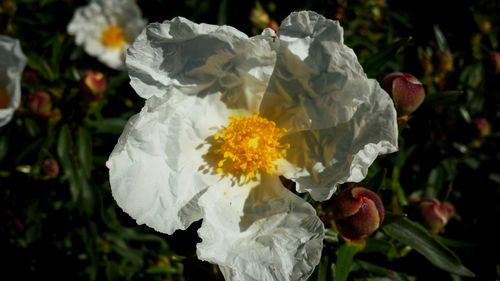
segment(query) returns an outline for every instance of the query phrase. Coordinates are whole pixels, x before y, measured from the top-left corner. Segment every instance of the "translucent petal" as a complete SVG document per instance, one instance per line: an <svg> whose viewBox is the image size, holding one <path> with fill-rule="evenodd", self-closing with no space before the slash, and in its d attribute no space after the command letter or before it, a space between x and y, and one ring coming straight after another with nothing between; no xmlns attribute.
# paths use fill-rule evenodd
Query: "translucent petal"
<svg viewBox="0 0 500 281"><path fill-rule="evenodd" d="M273 34L268 31L262 35L250 38L232 27L203 24L196 24L182 17L178 17L168 22L150 24L138 37L127 53L127 65L131 79L131 84L141 97L162 96L168 93L170 88L177 88L185 94L202 96L215 93L222 93L222 99L228 107L233 109L244 108L253 112L257 111L262 96L265 90L275 62L275 53L272 48Z"/></svg>
<svg viewBox="0 0 500 281"><path fill-rule="evenodd" d="M0 108L0 126L4 125L10 121L15 111L19 106L21 98L21 76L27 61L26 57L22 51L21 46L19 41L8 36L0 35L0 90L4 91L7 94L9 101L7 108Z"/></svg>
<svg viewBox="0 0 500 281"><path fill-rule="evenodd" d="M204 213L204 218L202 226L198 232L203 241L198 246L197 253L199 258L218 264L227 280L249 281L294 280L306 280L318 263L321 255L324 226L317 216L312 206L283 187L278 177L265 176L260 183L241 185L216 185L211 187L200 197L200 205Z"/></svg>
<svg viewBox="0 0 500 281"><path fill-rule="evenodd" d="M290 144L291 148L287 154L287 160L292 167L283 174L297 182L299 191L309 191L315 200L325 200L330 198L339 183L362 180L366 175L367 169L378 155L397 151L397 134L396 113L391 99L380 87L376 81L367 78L353 51L343 43L343 30L339 23L325 18L313 12L305 11L292 14L284 20L279 30L279 44L276 66L261 104L260 111L263 116L276 121L279 127L288 128L291 133L282 141Z"/></svg>
<svg viewBox="0 0 500 281"><path fill-rule="evenodd" d="M228 111L217 95L200 99L179 94L166 98L151 98L141 112L130 119L107 163L110 173L110 180L113 195L119 206L140 224L144 223L158 231L170 234L177 229L186 229L192 222L201 218L201 214L197 201L207 187L220 180L220 176L210 173L204 156L210 146L207 141L227 119Z"/></svg>
<svg viewBox="0 0 500 281"><path fill-rule="evenodd" d="M368 83L366 93L369 100L361 105L351 118L346 122L326 129L302 131L294 133L284 137L283 142L291 144L291 148L287 154L287 161L295 166L284 173L284 176L297 182L297 191L302 192L309 191L314 200L328 200L335 191L337 185L346 182L359 182L366 176L368 168L379 155L393 152L397 150L397 134L396 113L392 101L374 80Z"/></svg>
<svg viewBox="0 0 500 281"><path fill-rule="evenodd" d="M296 130L319 129L331 127L347 121L354 115L360 105L367 100L366 93L360 90L360 86L368 81L352 49L343 44L343 30L338 22L326 19L318 14L308 11L292 14L284 20L278 32L279 44L276 65L260 109L264 116L276 121L280 127L284 127Z"/></svg>

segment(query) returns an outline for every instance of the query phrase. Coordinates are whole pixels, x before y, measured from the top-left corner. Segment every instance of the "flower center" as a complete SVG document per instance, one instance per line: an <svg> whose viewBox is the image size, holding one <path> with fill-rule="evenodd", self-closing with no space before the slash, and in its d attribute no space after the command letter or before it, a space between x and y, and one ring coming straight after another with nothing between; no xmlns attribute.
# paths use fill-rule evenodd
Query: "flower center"
<svg viewBox="0 0 500 281"><path fill-rule="evenodd" d="M0 89L0 109L5 108L7 108L10 102L10 98L6 92L7 91L3 91L5 90Z"/></svg>
<svg viewBox="0 0 500 281"><path fill-rule="evenodd" d="M102 44L108 47L115 48L117 48L121 46L125 41L124 37L124 33L121 27L114 25L109 25L104 31L101 36L101 40Z"/></svg>
<svg viewBox="0 0 500 281"><path fill-rule="evenodd" d="M242 176L249 180L255 179L257 171L262 171L271 174L277 169L276 160L284 157L289 144L281 144L279 140L288 130L281 128L277 128L275 123L259 116L255 114L251 116L229 117L230 124L214 135L215 140L220 143L220 149L218 152L222 158L217 164L217 173L232 173L233 175Z"/></svg>

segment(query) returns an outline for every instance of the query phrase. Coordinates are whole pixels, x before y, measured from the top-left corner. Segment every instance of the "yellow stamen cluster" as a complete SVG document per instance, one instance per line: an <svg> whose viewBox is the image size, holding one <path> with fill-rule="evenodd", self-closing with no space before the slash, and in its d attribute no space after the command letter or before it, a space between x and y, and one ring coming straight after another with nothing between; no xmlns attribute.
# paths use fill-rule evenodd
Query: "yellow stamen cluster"
<svg viewBox="0 0 500 281"><path fill-rule="evenodd" d="M122 45L125 41L124 33L121 27L114 25L109 25L103 32L101 36L101 40L102 44L108 47L115 48L121 47Z"/></svg>
<svg viewBox="0 0 500 281"><path fill-rule="evenodd" d="M279 143L280 138L286 133L287 129L276 128L276 123L272 122L255 114L251 116L229 117L230 124L219 132L214 136L215 140L221 142L219 154L223 157L217 164L217 172L222 174L228 172L237 176L243 176L250 180L255 178L258 170L272 175L277 168L275 161L276 160L284 157L289 145Z"/></svg>
<svg viewBox="0 0 500 281"><path fill-rule="evenodd" d="M6 92L7 91L3 91L5 90L0 89L0 109L5 108L7 108L10 102L10 98Z"/></svg>

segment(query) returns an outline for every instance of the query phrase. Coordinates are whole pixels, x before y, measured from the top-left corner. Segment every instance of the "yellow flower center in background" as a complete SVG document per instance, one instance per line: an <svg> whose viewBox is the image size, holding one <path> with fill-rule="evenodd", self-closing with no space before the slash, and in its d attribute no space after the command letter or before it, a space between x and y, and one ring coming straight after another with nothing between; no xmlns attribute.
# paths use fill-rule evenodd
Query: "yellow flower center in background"
<svg viewBox="0 0 500 281"><path fill-rule="evenodd" d="M102 44L108 47L114 48L118 48L119 47L125 42L124 33L121 27L114 25L109 25L104 31L101 36L101 40Z"/></svg>
<svg viewBox="0 0 500 281"><path fill-rule="evenodd" d="M0 89L0 109L8 107L10 102L10 97L8 95L5 90Z"/></svg>
<svg viewBox="0 0 500 281"><path fill-rule="evenodd" d="M276 160L284 157L289 145L280 143L280 139L288 130L281 128L276 128L276 124L272 122L255 114L251 116L229 117L230 124L219 132L214 136L215 140L221 142L219 154L223 157L217 164L217 173L224 173L228 172L238 176L244 176L248 180L255 179L257 171L262 171L271 174L277 169Z"/></svg>

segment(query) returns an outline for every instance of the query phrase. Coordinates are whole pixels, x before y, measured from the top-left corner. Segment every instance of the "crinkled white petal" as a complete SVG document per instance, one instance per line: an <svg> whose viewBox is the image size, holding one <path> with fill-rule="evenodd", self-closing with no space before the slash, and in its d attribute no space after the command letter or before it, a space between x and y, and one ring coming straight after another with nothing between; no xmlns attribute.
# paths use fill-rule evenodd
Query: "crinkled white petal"
<svg viewBox="0 0 500 281"><path fill-rule="evenodd" d="M293 168L289 168L284 174L285 177L292 179L297 182L297 191L302 192L308 191L314 200L328 200L336 190L337 185L346 182L359 182L366 176L368 168L379 155L393 152L397 150L397 132L396 113L392 102L376 82L371 80L366 86L366 94L369 99L366 103L362 103L349 121L326 129L302 131L294 133L284 137L283 142L291 144L291 148L287 154L287 159Z"/></svg>
<svg viewBox="0 0 500 281"><path fill-rule="evenodd" d="M226 280L241 281L306 280L320 260L324 230L324 226L316 214L314 208L306 202L283 187L278 177L264 176L260 183L251 183L244 185L215 185L208 189L199 199L199 203L204 213L203 225L198 232L203 241L197 245L197 253L199 258L219 265Z"/></svg>
<svg viewBox="0 0 500 281"><path fill-rule="evenodd" d="M86 6L76 9L74 16L67 28L68 33L75 36L75 41L77 45L82 46L89 55L96 57L102 62L108 66L115 69L120 69L124 68L125 54L126 50L133 41L145 26L146 22L142 17L140 9L134 1L128 0L102 0L100 1L93 1ZM115 48L106 46L102 44L101 39L102 34L109 25L118 25L124 32L125 42L122 46Z"/></svg>
<svg viewBox="0 0 500 281"><path fill-rule="evenodd" d="M383 91L375 80L367 78L353 51L343 43L343 30L339 23L325 18L314 12L306 11L291 14L282 24L279 30L279 45L276 66L269 82L269 86L261 103L260 111L263 116L275 121L281 127L289 129L290 134L284 138L283 142L291 144L291 148L287 153L288 164L284 172L285 176L296 181L298 192L309 191L315 200L327 200L334 193L338 184L348 181L360 181L366 176L367 170L378 155L397 151L397 135L396 112L389 96Z"/></svg>
<svg viewBox="0 0 500 281"><path fill-rule="evenodd" d="M306 11L293 13L283 21L278 31L279 45L276 65L260 109L262 115L276 121L278 126L296 130L319 129L331 127L349 121L361 104L367 102L369 93L363 92L364 86L369 81L363 71L354 52L343 43L343 30L338 22L329 20L314 12Z"/></svg>
<svg viewBox="0 0 500 281"><path fill-rule="evenodd" d="M221 176L211 172L205 157L210 146L207 141L221 126L226 124L228 111L217 94L202 99L197 97L174 94L169 97L149 99L141 112L130 119L126 127L106 164L110 171L110 181L113 195L119 206L140 224L145 224L161 232L170 234L179 229L185 229L194 221L198 220L203 216L196 201L205 191L207 187L219 181Z"/></svg>
<svg viewBox="0 0 500 281"><path fill-rule="evenodd" d="M127 52L127 65L131 79L131 85L141 97L162 96L170 92L169 88L176 88L189 95L205 95L215 93L222 93L222 99L228 107L234 109L243 108L253 112L257 111L271 74L273 70L276 54L273 48L273 35L268 30L260 36L249 38L244 34L229 26L218 26L206 24L196 24L182 17L178 17L170 21L150 24L138 37Z"/></svg>
<svg viewBox="0 0 500 281"><path fill-rule="evenodd" d="M0 88L6 92L10 99L9 104L7 108L0 108L0 127L4 125L10 121L14 112L19 106L21 97L21 76L26 64L26 57L22 51L19 41L8 36L0 35Z"/></svg>

